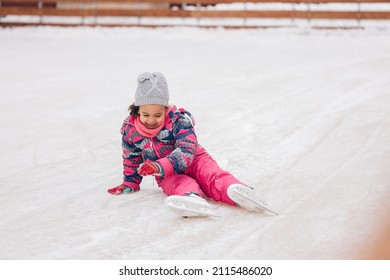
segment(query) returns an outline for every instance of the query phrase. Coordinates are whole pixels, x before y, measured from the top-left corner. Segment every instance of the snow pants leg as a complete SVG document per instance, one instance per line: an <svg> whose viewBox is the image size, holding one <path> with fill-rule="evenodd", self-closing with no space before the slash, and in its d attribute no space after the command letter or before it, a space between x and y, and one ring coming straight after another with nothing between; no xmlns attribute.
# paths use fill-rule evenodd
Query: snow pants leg
<svg viewBox="0 0 390 280"><path fill-rule="evenodd" d="M230 185L235 183L242 184L241 182L228 172L221 169L213 158L203 149L199 149L197 154L191 165L189 167L183 174L177 174L164 178L159 184L167 195L182 195L188 192L195 192L200 194L204 193L208 197L214 199L212 200L223 202L232 205L236 204L227 196L227 189Z"/></svg>
<svg viewBox="0 0 390 280"><path fill-rule="evenodd" d="M159 186L163 189L164 193L168 195L168 196L175 195L185 195L183 194L194 192L198 194L202 195L202 192L199 185L196 181L196 180L185 174L175 174L165 178L159 182Z"/></svg>

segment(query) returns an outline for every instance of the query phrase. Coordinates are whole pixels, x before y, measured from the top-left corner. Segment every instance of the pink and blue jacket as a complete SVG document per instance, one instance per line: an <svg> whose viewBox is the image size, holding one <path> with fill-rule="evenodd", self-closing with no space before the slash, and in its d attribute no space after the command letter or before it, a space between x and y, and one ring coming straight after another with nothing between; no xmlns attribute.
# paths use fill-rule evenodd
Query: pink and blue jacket
<svg viewBox="0 0 390 280"><path fill-rule="evenodd" d="M190 113L182 109L177 109L176 106L171 106L167 111L163 127L159 133L154 137L150 138L144 136L138 132L135 126L135 119L130 115L125 119L121 129L122 138L123 162L124 171L123 172L123 185L131 188L136 191L140 189L140 184L143 177L138 174L137 169L141 163L148 161L157 161L162 167L164 171L164 178L174 174L183 173L190 165L196 155L199 146L194 129L194 121ZM163 177L156 176L157 181L159 184Z"/></svg>

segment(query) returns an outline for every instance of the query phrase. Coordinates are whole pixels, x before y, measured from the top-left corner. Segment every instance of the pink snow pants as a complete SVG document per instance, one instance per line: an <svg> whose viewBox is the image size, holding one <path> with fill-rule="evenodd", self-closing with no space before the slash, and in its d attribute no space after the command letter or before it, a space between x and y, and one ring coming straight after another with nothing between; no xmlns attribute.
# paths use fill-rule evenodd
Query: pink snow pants
<svg viewBox="0 0 390 280"><path fill-rule="evenodd" d="M174 174L162 179L159 183L159 185L168 196L173 195L183 195L189 192L194 192L200 194L201 196L205 195L213 200L223 202L232 205L237 205L227 196L227 188L232 184L238 183L243 184L231 174L221 169L216 162L203 148L199 148L193 161L186 171L181 174Z"/></svg>

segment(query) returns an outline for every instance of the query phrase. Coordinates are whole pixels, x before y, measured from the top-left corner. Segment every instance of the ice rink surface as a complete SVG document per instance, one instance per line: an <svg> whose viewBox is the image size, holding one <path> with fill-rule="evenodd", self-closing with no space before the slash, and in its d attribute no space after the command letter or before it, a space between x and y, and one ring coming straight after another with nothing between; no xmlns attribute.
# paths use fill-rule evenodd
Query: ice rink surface
<svg viewBox="0 0 390 280"><path fill-rule="evenodd" d="M0 29L0 259L69 259L116 260L129 259L162 260L215 259L323 260L365 259L365 248L375 245L390 216L390 33L382 30L315 31L289 30L238 30L174 28L161 29L41 28ZM129 195L111 196L105 190L122 182L121 138L119 130L133 100L137 75L145 71L160 71L167 77L170 88L171 103L188 110L195 116L198 140L224 168L254 188L280 216L249 213L242 209L212 202L215 211L221 218L184 219L173 214L163 204L165 196L154 181L147 177L141 185L142 191Z"/></svg>

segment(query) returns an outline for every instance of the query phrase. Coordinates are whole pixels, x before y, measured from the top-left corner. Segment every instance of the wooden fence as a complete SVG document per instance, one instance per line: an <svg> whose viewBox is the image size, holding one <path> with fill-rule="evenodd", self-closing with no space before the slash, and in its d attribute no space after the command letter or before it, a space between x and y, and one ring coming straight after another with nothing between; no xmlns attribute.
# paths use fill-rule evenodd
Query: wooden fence
<svg viewBox="0 0 390 280"><path fill-rule="evenodd" d="M190 26L211 27L222 26L228 28L268 27L264 25L252 25L247 22L251 19L272 19L303 20L309 21L318 20L326 20L330 22L336 20L347 20L354 21L358 25L363 20L390 20L390 10L374 9L364 9L362 8L386 3L390 5L390 0L256 0L249 1L237 0L203 0L193 1L189 0L175 1L166 1L148 0L144 1L124 0L0 0L0 26L37 25L48 25L71 26L78 25L101 26L148 26L152 27L165 26ZM214 20L227 19L242 20L237 24L200 24L203 19ZM102 18L131 18L135 20L130 23L105 23L98 20ZM161 19L175 19L180 21L172 22L168 21L164 23L159 22L145 23L141 21L146 18ZM326 9L330 4L349 5L349 9ZM283 7L274 8L262 7L257 4L272 4L284 4ZM74 22L64 22L58 19L70 18L75 16L81 20ZM195 23L188 24L183 21L187 19L196 19ZM226 5L222 8L217 8L222 4ZM11 16L12 20L8 20ZM88 21L85 19L93 19Z"/></svg>

